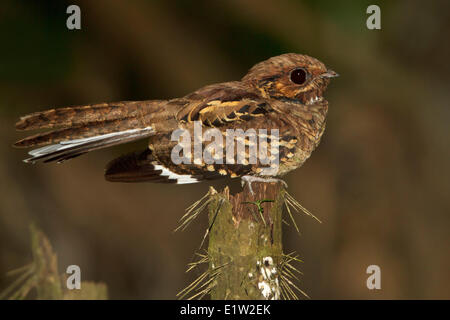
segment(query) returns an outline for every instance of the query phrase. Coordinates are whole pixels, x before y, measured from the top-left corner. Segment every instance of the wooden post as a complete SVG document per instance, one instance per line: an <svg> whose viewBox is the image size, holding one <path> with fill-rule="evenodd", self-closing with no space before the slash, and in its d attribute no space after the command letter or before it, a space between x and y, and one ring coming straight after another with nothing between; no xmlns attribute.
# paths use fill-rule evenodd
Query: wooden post
<svg viewBox="0 0 450 320"><path fill-rule="evenodd" d="M189 285L177 294L179 299L200 299L209 294L212 299L255 299L300 299L299 294L309 298L297 285L301 273L294 264L301 261L295 252L287 254L283 253L282 238L283 207L285 207L293 226L299 232L297 225L293 216L293 212L301 212L321 222L288 193L283 184L254 182L252 186L254 193L250 193L247 185L239 194L231 195L227 186L220 194L212 186L206 195L187 208L184 216L180 220L180 225L176 230L184 230L207 207L209 214L209 226L203 240L209 235L209 241L207 253L196 253L200 257L197 261L189 263L187 271L191 271L201 265L208 265L207 270L199 276Z"/></svg>
<svg viewBox="0 0 450 320"><path fill-rule="evenodd" d="M282 210L284 202L283 196L284 188L280 183L261 183L253 182L252 186L254 194L250 193L247 186L238 194L230 195L227 187L223 192L214 194L209 207L209 219L211 227L209 238L208 254L209 260L209 273L214 282L210 294L212 299L279 299L281 294L279 267L283 260L282 241ZM263 202L258 205L257 201Z"/></svg>

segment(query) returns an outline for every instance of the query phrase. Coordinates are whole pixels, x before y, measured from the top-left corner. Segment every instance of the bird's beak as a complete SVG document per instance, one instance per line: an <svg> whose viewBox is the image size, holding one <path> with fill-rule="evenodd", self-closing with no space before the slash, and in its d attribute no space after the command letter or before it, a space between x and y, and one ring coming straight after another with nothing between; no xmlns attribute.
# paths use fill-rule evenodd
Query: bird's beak
<svg viewBox="0 0 450 320"><path fill-rule="evenodd" d="M328 69L328 70L320 75L320 77L325 78L332 78L337 77L340 75L338 74L334 71L330 69Z"/></svg>

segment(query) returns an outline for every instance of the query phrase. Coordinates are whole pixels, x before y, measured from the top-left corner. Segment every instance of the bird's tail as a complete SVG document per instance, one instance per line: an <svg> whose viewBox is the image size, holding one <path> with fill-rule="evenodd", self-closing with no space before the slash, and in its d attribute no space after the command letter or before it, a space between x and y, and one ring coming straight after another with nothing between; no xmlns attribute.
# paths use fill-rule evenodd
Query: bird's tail
<svg viewBox="0 0 450 320"><path fill-rule="evenodd" d="M127 102L107 103L84 106L79 106L62 108L33 113L20 118L16 125L16 130L51 129L52 130L30 136L16 142L15 147L41 147L28 152L32 157L24 161L33 163L39 161L56 161L61 162L93 150L99 149L147 137L155 133L152 126L155 110L163 101L151 101Z"/></svg>

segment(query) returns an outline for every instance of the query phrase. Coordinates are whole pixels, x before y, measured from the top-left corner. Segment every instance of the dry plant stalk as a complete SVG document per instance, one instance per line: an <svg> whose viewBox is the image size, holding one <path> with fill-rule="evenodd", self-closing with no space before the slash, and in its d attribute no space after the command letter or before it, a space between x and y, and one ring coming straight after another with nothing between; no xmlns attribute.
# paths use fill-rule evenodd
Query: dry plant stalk
<svg viewBox="0 0 450 320"><path fill-rule="evenodd" d="M40 300L86 300L90 299L103 300L108 298L107 289L106 285L102 283L85 282L81 281L81 289L77 290L70 290L66 288L66 274L59 275L58 268L57 256L45 234L33 225L30 226L31 240L31 244L33 256L33 262L23 267L8 272L7 276L14 276L18 277L0 294L0 300L5 299L15 300L16 299L26 299L32 290L36 288L36 298Z"/></svg>

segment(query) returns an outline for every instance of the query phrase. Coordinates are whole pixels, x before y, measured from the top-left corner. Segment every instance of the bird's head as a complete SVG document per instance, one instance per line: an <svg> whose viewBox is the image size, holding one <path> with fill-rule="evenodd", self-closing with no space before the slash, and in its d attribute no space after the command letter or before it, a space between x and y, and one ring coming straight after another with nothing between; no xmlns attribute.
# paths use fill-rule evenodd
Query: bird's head
<svg viewBox="0 0 450 320"><path fill-rule="evenodd" d="M309 56L291 53L288 53L268 59L255 65L249 71L241 80L257 88L264 97L287 101L300 102L306 105L315 104L324 101L322 95L326 88L331 78L339 76L336 72L326 68L324 64L318 60Z"/></svg>

